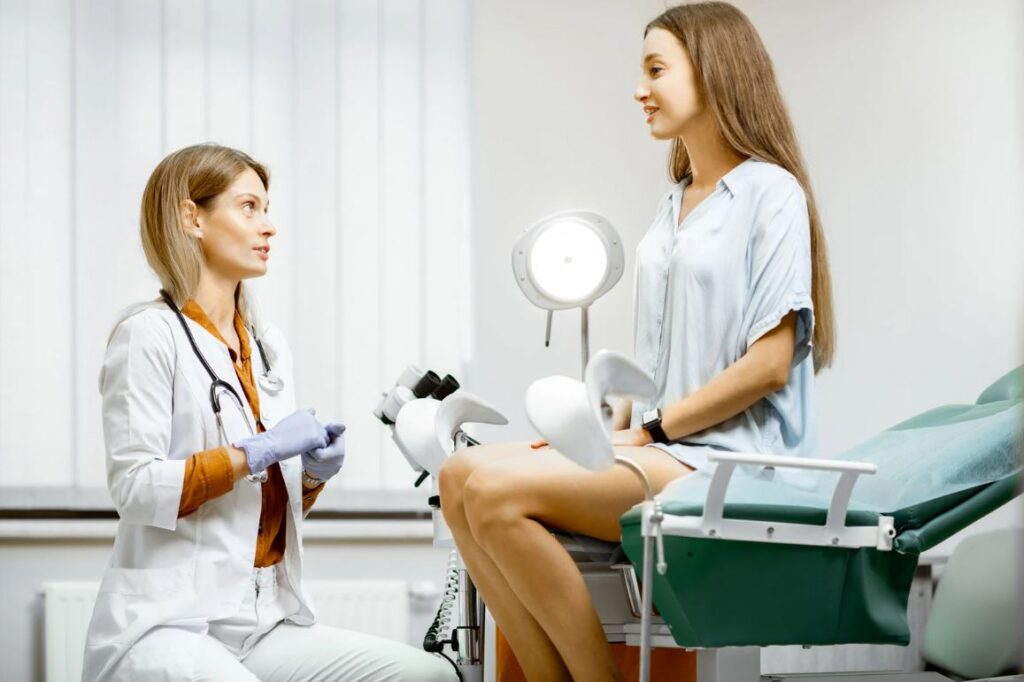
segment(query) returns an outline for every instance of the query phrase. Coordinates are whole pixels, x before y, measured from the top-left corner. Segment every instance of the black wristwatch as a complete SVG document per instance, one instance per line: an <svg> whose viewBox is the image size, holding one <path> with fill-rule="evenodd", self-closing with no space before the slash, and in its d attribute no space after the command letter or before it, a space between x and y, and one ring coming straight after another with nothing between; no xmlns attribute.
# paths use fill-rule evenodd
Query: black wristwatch
<svg viewBox="0 0 1024 682"><path fill-rule="evenodd" d="M643 419L642 428L650 434L654 442L661 443L668 443L670 442L661 425L662 419L661 410L656 408L643 413L642 418Z"/></svg>

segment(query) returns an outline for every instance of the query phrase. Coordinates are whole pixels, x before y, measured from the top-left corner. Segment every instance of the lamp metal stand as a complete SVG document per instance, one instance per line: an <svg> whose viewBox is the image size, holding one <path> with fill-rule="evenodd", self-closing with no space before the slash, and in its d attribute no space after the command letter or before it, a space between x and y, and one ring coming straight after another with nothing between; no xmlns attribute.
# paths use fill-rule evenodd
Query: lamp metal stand
<svg viewBox="0 0 1024 682"><path fill-rule="evenodd" d="M589 361L589 306L581 306L581 335L582 365L581 378L585 378L585 373L587 365Z"/></svg>

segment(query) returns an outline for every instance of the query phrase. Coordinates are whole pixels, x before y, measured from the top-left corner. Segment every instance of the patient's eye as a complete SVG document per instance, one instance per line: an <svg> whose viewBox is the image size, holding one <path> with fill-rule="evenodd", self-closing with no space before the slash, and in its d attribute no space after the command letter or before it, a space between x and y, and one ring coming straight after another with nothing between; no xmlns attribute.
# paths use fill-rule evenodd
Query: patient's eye
<svg viewBox="0 0 1024 682"><path fill-rule="evenodd" d="M653 77L657 76L661 72L664 70L663 67L657 66L651 66L649 69L649 74Z"/></svg>
<svg viewBox="0 0 1024 682"><path fill-rule="evenodd" d="M243 205L243 210L247 216L252 215L255 209L255 203L252 201L246 201Z"/></svg>

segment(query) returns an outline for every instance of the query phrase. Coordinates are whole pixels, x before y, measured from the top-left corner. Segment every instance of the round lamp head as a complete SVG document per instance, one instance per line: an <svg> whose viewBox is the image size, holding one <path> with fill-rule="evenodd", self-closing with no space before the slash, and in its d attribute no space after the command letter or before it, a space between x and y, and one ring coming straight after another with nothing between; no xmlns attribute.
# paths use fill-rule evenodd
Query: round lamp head
<svg viewBox="0 0 1024 682"><path fill-rule="evenodd" d="M527 230L513 248L513 268L517 283L530 301L539 307L551 310L588 306L615 285L622 275L624 263L624 253L621 241L611 225L601 215L588 211L567 211L546 218Z"/></svg>

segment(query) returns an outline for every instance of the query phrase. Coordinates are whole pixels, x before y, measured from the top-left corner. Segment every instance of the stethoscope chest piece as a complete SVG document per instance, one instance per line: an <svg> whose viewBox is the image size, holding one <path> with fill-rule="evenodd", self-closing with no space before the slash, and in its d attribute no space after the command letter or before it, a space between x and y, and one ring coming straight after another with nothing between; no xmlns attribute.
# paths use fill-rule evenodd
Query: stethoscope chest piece
<svg viewBox="0 0 1024 682"><path fill-rule="evenodd" d="M262 374L258 377L257 382L266 392L272 395L279 393L284 388L284 381L274 373L271 367L261 339L256 335L254 330L253 335L260 357L264 370Z"/></svg>
<svg viewBox="0 0 1024 682"><path fill-rule="evenodd" d="M272 395L279 393L284 388L284 384L283 380L270 370L269 370L259 376L257 381L262 388L268 393Z"/></svg>

